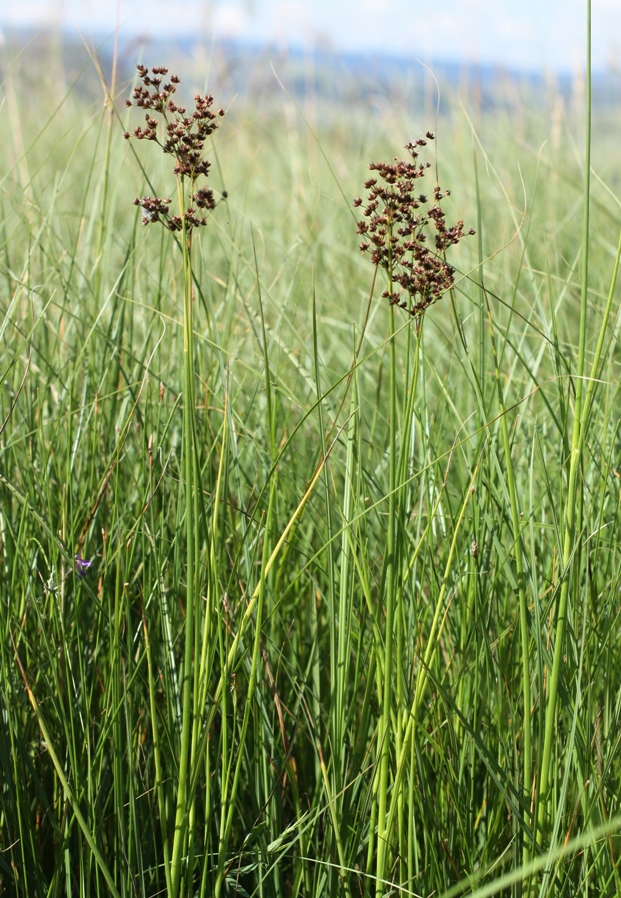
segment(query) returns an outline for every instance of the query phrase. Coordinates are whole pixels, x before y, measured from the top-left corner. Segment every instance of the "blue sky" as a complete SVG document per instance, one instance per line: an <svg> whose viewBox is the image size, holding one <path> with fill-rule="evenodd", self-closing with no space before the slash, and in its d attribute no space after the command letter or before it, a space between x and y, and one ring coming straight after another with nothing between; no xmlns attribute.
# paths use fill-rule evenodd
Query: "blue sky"
<svg viewBox="0 0 621 898"><path fill-rule="evenodd" d="M301 46L318 45L346 51L378 51L415 56L425 60L469 60L518 67L574 70L583 63L585 0L305 0L128 0L0 0L0 25L45 25L57 21L86 33L114 30L118 12L123 34L202 34L206 38L229 38ZM593 0L593 55L596 68L621 68L621 0Z"/></svg>

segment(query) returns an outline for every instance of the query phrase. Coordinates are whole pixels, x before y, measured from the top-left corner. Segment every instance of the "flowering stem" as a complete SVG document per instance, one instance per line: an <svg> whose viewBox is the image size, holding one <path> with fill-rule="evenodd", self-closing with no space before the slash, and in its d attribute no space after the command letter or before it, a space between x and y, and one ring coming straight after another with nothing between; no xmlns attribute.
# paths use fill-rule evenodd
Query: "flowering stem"
<svg viewBox="0 0 621 898"><path fill-rule="evenodd" d="M184 432L183 455L183 466L185 477L186 559L186 605L185 640L182 691L182 720L177 799L171 868L172 898L178 898L182 866L182 855L186 841L188 813L187 779L190 749L190 736L192 727L194 648L194 619L197 575L195 545L196 531L195 498L194 391L194 360L191 247L186 227L184 179L182 175L177 182L178 197L182 226L183 276L184 286L183 303Z"/></svg>
<svg viewBox="0 0 621 898"><path fill-rule="evenodd" d="M402 448L400 453L398 474L399 492L400 533L405 533L406 523L405 507L408 504L404 486L408 479L408 471L414 448L415 404L417 396L424 315L415 321L413 349L414 355L414 365L411 383L406 383L406 394L404 400L402 431ZM404 687L405 654L405 619L404 598L406 574L404 562L401 584L397 597L397 631L396 635L397 655L397 708L396 756L400 757L403 743L404 729L407 724L407 717L400 710L406 707L406 699ZM405 787L398 792L398 814L399 852L401 867L401 883L410 888L414 877L413 862L413 816L411 810L407 813L409 818L406 833L406 804ZM408 335L408 349L407 358L411 358L411 337L412 327ZM408 785L408 793L413 787L414 774L410 770L410 781ZM410 810L413 803L408 800Z"/></svg>
<svg viewBox="0 0 621 898"><path fill-rule="evenodd" d="M389 834L386 829L386 820L390 743L392 684L393 638L395 602L395 571L396 535L395 530L396 508L396 429L397 425L396 398L396 367L394 305L390 305L390 395L389 498L386 570L386 612L384 677L382 711L379 734L380 746L380 769L378 807L378 834L376 896L383 895L383 883ZM389 290L392 295L392 279L389 272Z"/></svg>

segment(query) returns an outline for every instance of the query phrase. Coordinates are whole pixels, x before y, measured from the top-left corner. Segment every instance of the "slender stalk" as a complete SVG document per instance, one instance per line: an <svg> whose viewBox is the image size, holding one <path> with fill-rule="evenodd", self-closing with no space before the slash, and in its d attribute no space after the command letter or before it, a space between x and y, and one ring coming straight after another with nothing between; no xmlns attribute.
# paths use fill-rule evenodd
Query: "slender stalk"
<svg viewBox="0 0 621 898"><path fill-rule="evenodd" d="M214 892L215 898L219 898L225 874L226 857L233 820L240 777L243 762L246 758L246 738L252 709L255 705L259 658L260 654L261 632L265 600L266 572L269 555L271 525L276 499L276 478L273 478L264 532L260 580L258 586L258 598L256 608L255 637L253 644L250 676L237 752L237 756L230 793L225 807L224 824L219 846L216 883Z"/></svg>
<svg viewBox="0 0 621 898"><path fill-rule="evenodd" d="M532 786L532 752L530 662L529 646L530 640L528 602L526 593L520 522L517 498L517 489L507 422L507 414L504 398L491 310L488 303L487 308L498 395L501 431L511 509L513 537L513 545L518 593L522 663L523 729L523 790L526 801L530 806ZM523 851L523 863L526 868L530 859L530 845L525 837ZM525 822L530 828L530 812L525 811L524 816Z"/></svg>
<svg viewBox="0 0 621 898"><path fill-rule="evenodd" d="M390 305L390 381L389 486L388 530L386 549L386 610L384 678L381 716L379 735L381 748L378 802L378 818L377 829L378 833L376 887L376 894L379 898L384 892L383 882L385 877L385 869L388 841L390 834L386 826L386 816L391 738L392 671L393 655L393 638L395 607L396 557L396 471L397 467L396 446L397 413L396 408L396 361L394 307ZM389 291L392 295L392 279L389 279Z"/></svg>
<svg viewBox="0 0 621 898"><path fill-rule="evenodd" d="M457 543L468 502L471 497L475 485L481 459L479 456L457 518L440 588L424 655L417 671L413 698L403 739L401 751L398 756L386 829L389 833L395 821L398 804L396 800L406 768L410 744L417 721L417 717L429 678L429 672L435 657L448 610L444 607L452 571L452 566L457 547Z"/></svg>
<svg viewBox="0 0 621 898"><path fill-rule="evenodd" d="M411 461L413 445L413 432L415 424L415 406L419 375L422 333L424 322L424 314L408 330L408 352L406 356L408 363L413 350L414 355L414 363L411 383L406 383L402 421L402 436L397 478L398 488L398 495L399 534L404 533L406 526L405 513L406 499L405 490L402 486L408 479L408 465ZM406 707L405 688L405 629L406 625L404 601L405 585L397 590L396 611L396 642L397 654L396 671L397 675L396 690L397 707L395 749L398 757L401 751L406 717L402 710ZM406 833L406 821L405 789L402 789L398 797L398 829L401 884L407 883L411 878L409 859L411 854L409 847L411 839ZM412 329L414 333L412 350Z"/></svg>
<svg viewBox="0 0 621 898"><path fill-rule="evenodd" d="M340 565L340 584L338 608L338 632L334 723L335 795L341 792L345 760L343 754L347 716L347 700L350 678L351 604L352 600L350 587L351 571L351 537L350 522L353 515L353 495L355 488L357 457L356 459L357 396L356 380L354 377L350 408L347 438L347 449L342 517L343 523Z"/></svg>
<svg viewBox="0 0 621 898"><path fill-rule="evenodd" d="M326 549L328 578L327 589L329 614L328 615L328 626L330 645L330 684L337 684L336 651L336 607L335 592L336 572L334 554L332 511L332 497L330 491L328 472L326 468L322 477L326 519L326 527L328 540ZM315 289L313 291L312 319L313 327L313 347L315 386L318 403L317 407L322 457L326 457L327 441L324 422L324 414L320 373ZM320 631L316 605L313 602L312 615L313 613L315 652L314 674L313 711L314 719L318 721L320 717L320 707L321 685L319 655L319 647ZM317 755L315 759L316 775L319 779L320 769Z"/></svg>
<svg viewBox="0 0 621 898"><path fill-rule="evenodd" d="M172 885L170 877L170 859L169 852L170 848L168 839L166 835L166 823L165 802L163 784L164 779L162 765L159 734L158 717L155 695L155 686L151 650L146 619L143 611L143 628L147 660L148 674L149 699L155 770L155 788L157 795L164 859L164 869L167 890L170 896L172 889Z"/></svg>
<svg viewBox="0 0 621 898"><path fill-rule="evenodd" d="M587 24L586 28L587 48L586 73L586 132L582 245L582 272L578 357L575 385L575 401L569 474L566 501L562 564L562 583L558 609L552 669L549 684L546 709L544 741L539 784L539 799L537 829L537 842L542 844L547 822L549 799L551 760L556 720L556 706L564 649L564 640L567 620L570 579L570 562L576 548L575 541L576 508L579 501L578 486L583 437L582 428L582 406L588 300L589 230L590 210L591 108L591 0L587 0Z"/></svg>
<svg viewBox="0 0 621 898"><path fill-rule="evenodd" d="M177 898L182 874L182 856L186 843L188 799L187 788L187 779L190 757L190 738L192 729L194 649L194 624L196 593L195 522L194 393L194 354L191 247L185 227L185 191L184 178L180 177L177 182L179 206L182 220L183 278L183 358L184 380L184 461L183 466L185 477L186 595L185 643L182 688L182 718L177 800L171 866L172 898Z"/></svg>

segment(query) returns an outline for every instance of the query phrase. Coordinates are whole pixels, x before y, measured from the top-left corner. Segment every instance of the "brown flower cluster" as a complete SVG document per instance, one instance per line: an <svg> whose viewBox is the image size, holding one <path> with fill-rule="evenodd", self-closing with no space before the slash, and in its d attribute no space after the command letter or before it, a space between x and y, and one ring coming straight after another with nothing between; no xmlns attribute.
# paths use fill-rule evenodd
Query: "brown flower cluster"
<svg viewBox="0 0 621 898"><path fill-rule="evenodd" d="M131 99L125 100L128 107L135 106L146 110L145 118L146 126L135 128L134 135L137 139L154 141L167 153L175 158L174 172L178 177L190 179L191 187L190 199L193 204L184 213L186 232L206 224L207 220L204 213L214 208L216 204L213 191L203 188L194 191L197 178L209 175L210 163L203 155L205 142L218 126L218 117L224 115L224 110L212 111L213 97L209 95L195 95L195 110L189 116L185 107L176 104L172 98L181 79L172 74L168 82L163 82L168 70L164 67L153 67L150 74L147 67L139 64L137 68L142 84L134 88ZM168 214L171 200L158 197L141 197L133 201L143 209L143 224L159 221L173 231L180 231L184 228L181 216ZM159 121L152 114L157 113L163 120L163 133L158 130ZM124 133L126 139L132 137L128 131ZM221 195L226 199L226 191Z"/></svg>
<svg viewBox="0 0 621 898"><path fill-rule="evenodd" d="M378 177L367 180L364 186L369 192L363 211L364 218L358 223L358 233L364 237L359 249L365 254L371 248L371 262L387 272L393 291L385 290L382 295L417 318L454 283L454 269L445 261L443 254L449 246L457 244L464 235L464 223L460 219L454 226L447 226L440 201L451 192L447 190L443 193L439 185L434 186L432 202L422 193L418 193L418 181L424 177L431 164L419 162L420 149L435 137L428 131L426 136L406 145L412 161L398 161L396 156L393 163L370 163L370 170L377 172ZM433 247L428 246L427 239L430 223L435 230ZM397 283L409 297L409 301L402 299L402 292L393 290ZM363 206L363 200L359 198L354 200L354 207ZM467 233L471 235L475 233L472 227Z"/></svg>

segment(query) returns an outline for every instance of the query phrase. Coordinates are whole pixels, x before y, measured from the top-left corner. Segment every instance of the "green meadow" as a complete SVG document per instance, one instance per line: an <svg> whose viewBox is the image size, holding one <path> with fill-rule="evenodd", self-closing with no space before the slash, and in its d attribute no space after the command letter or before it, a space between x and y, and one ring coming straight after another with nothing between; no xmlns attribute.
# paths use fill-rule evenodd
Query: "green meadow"
<svg viewBox="0 0 621 898"><path fill-rule="evenodd" d="M145 117L123 103L137 83L133 55L113 71L85 53L84 71L64 63L55 47L2 51L0 117L0 895L41 898L405 896L613 896L621 894L621 613L619 291L616 281L621 223L617 109L596 98L589 128L590 81L563 95L554 84L499 83L494 103L463 82L443 84L437 116L435 90L345 88L339 98L291 89L277 62L240 96L204 62L139 57L180 75L179 97L209 92L226 111L204 148L215 205L191 235L144 221L135 197L183 198L173 159L151 141L123 140ZM454 283L418 317L387 302L387 273L359 251L358 223L371 163L405 158L404 146L429 131L424 193L441 184L447 220L475 230L446 251Z"/></svg>

